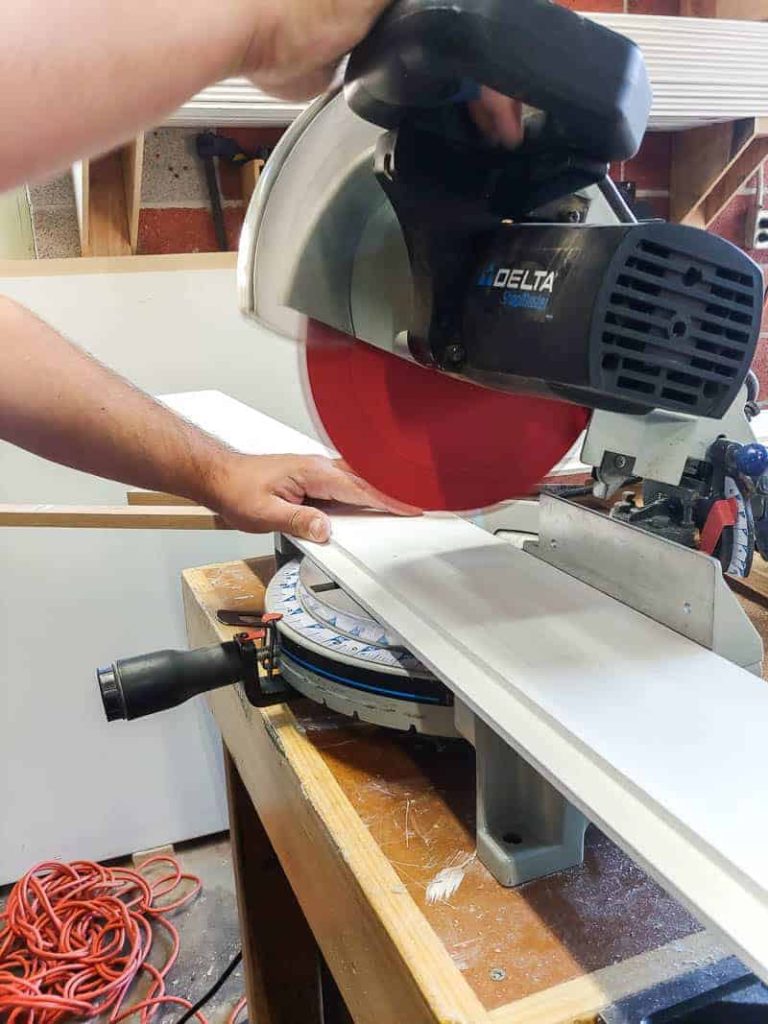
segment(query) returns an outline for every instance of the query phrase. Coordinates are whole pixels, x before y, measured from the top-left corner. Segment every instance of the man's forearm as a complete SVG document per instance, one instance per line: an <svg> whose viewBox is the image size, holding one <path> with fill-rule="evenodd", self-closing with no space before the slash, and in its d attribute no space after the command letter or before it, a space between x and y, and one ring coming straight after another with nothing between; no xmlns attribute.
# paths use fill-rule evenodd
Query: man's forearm
<svg viewBox="0 0 768 1024"><path fill-rule="evenodd" d="M3 349L0 364L0 437L45 458L99 476L146 488L168 491L207 504L213 503L232 453L224 445L192 426L69 342L27 310L8 299L0 298L0 337Z"/></svg>
<svg viewBox="0 0 768 1024"><path fill-rule="evenodd" d="M0 62L0 123L3 127L3 150L0 165L0 190L63 169L77 157L111 148L149 124L159 124L165 114L211 81L237 72L255 25L254 12L260 10L268 32L271 0L182 0L74 0L64 3L39 0L0 4L0 31L3 41L3 56Z"/></svg>

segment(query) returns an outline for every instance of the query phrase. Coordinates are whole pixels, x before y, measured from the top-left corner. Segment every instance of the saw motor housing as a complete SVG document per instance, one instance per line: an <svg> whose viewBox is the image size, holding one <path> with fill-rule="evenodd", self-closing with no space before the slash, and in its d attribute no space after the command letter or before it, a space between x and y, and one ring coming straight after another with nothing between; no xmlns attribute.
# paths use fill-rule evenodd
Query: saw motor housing
<svg viewBox="0 0 768 1024"><path fill-rule="evenodd" d="M430 305L430 322L417 326L419 354L446 371L501 390L532 393L618 411L641 412L655 408L720 419L737 396L753 358L762 314L762 279L758 268L735 247L703 231L659 222L639 225L602 226L527 224L503 225L483 248L479 261L470 255L454 273L416 285L433 289L431 299L416 303L417 309ZM463 252L470 254L475 247L469 241Z"/></svg>
<svg viewBox="0 0 768 1024"><path fill-rule="evenodd" d="M642 141L650 107L650 87L641 54L629 40L543 0L447 3L442 0L402 0L390 7L349 60L343 95L329 101L349 108L369 125L388 129L369 134L356 158L329 171L321 160L312 184L318 200L305 199L306 213L283 290L284 305L320 322L425 365L497 390L562 399L595 408L640 413L654 408L720 419L736 398L751 364L762 318L763 278L756 264L732 244L697 229L662 223L607 223L560 222L563 199L607 181L608 162L632 157ZM471 103L489 87L532 104L541 112L527 116L522 144L511 150L489 142L473 121Z"/></svg>

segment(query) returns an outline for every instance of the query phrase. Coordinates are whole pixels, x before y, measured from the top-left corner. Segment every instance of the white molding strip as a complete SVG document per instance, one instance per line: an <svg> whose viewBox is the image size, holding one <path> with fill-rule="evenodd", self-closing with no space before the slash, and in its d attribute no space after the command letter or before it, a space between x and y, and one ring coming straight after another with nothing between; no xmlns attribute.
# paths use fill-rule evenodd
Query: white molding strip
<svg viewBox="0 0 768 1024"><path fill-rule="evenodd" d="M256 87L247 78L228 78L202 91L193 97L165 121L166 125L179 127L242 126L281 126L290 124L305 107L305 103L284 101L269 96Z"/></svg>
<svg viewBox="0 0 768 1024"><path fill-rule="evenodd" d="M764 795L768 768L768 686L761 680L642 615L457 517L442 514L408 519L362 513L333 516L333 538L327 545L299 544L333 578L390 628L469 706L704 921L720 931L746 963L768 980L768 803ZM185 416L247 452L317 448L298 433L230 399L186 395L168 401Z"/></svg>
<svg viewBox="0 0 768 1024"><path fill-rule="evenodd" d="M768 23L623 14L589 14L590 18L633 39L644 52L654 90L651 126L652 130L672 130L743 117L768 117ZM166 124L180 126L245 125L288 125L304 108L305 104L287 102L269 97L244 78L230 78L200 92L167 119Z"/></svg>
<svg viewBox="0 0 768 1024"><path fill-rule="evenodd" d="M590 14L591 19L632 39L644 53L654 92L651 126L657 129L692 127L697 124L747 117L768 117L768 23L705 18L701 19L644 15Z"/></svg>

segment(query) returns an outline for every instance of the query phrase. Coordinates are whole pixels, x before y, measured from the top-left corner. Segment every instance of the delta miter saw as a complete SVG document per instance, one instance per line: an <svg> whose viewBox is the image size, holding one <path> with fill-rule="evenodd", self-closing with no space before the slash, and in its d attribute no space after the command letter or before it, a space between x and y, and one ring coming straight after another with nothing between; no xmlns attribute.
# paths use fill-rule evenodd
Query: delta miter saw
<svg viewBox="0 0 768 1024"><path fill-rule="evenodd" d="M288 130L265 167L245 221L238 273L242 308L265 326L304 342L310 394L329 441L359 474L386 493L424 508L459 510L491 530L528 535L524 549L753 671L760 672L762 644L722 578L748 574L755 549L768 554L768 453L749 427L759 408L756 381L750 371L764 306L761 270L738 248L704 231L658 221L638 223L608 175L608 166L637 152L647 125L652 96L642 55L629 40L546 0L398 0L348 59L343 85L315 102ZM277 573L269 587L262 619L225 618L244 631L232 642L192 653L160 652L119 662L98 674L108 718L133 718L170 706L213 687L240 681L254 704L285 698L284 684L323 704L365 721L440 737L465 736L478 752L478 850L499 880L509 885L581 860L585 820L482 722L464 717L450 690L410 653L402 640L279 537ZM536 504L524 500L582 435L580 460L592 469L593 495L607 500L635 488L606 515L543 491ZM523 139L512 147L500 120L518 117L511 96L525 104Z"/></svg>

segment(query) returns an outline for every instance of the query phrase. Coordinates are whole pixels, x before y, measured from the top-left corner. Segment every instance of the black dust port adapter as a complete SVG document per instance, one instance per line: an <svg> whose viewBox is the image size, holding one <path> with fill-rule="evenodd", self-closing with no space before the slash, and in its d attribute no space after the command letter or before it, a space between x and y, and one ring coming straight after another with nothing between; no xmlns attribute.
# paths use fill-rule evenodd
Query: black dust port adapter
<svg viewBox="0 0 768 1024"><path fill-rule="evenodd" d="M281 616L267 615L257 621L256 628L239 633L230 641L187 651L165 649L117 660L109 666L97 670L96 677L105 715L108 721L133 720L175 707L196 696L225 686L242 683L249 701L255 706L263 707L285 700L288 694L276 673L277 661L276 623Z"/></svg>

